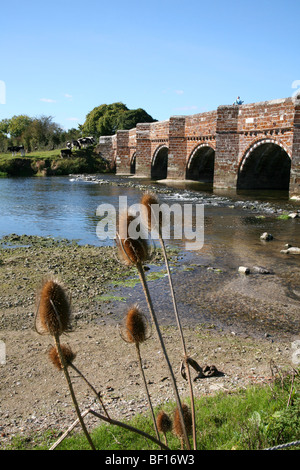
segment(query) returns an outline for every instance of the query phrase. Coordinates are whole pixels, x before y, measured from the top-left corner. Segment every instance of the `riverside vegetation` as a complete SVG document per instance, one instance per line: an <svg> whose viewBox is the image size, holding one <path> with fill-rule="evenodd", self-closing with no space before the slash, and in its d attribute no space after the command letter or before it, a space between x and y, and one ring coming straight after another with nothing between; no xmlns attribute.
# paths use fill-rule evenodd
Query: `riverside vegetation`
<svg viewBox="0 0 300 470"><path fill-rule="evenodd" d="M112 171L109 164L99 155L94 147L78 150L74 150L70 158L60 158L60 150L49 150L32 152L24 157L14 157L10 154L0 154L0 177L13 176L60 176L72 174L92 173L104 173Z"/></svg>
<svg viewBox="0 0 300 470"><path fill-rule="evenodd" d="M143 286L149 310L150 318L135 305L128 308L124 320L120 326L121 337L125 339L127 347L132 349L132 360L140 370L150 413L150 421L142 414L129 423L114 418L111 410L98 390L98 384L92 385L74 362L83 357L82 364L89 375L93 363L85 364L84 357L87 352L86 342L82 342L82 347L76 355L68 345L60 342L63 335L76 336L76 330L70 333L71 307L70 300L63 285L54 279L46 280L40 293L35 325L37 332L49 334L53 338L49 358L56 368L65 374L78 418L84 432L83 436L59 442L59 448L112 448L136 449L141 448L190 448L205 449L228 448L261 448L299 438L299 396L297 392L299 384L299 376L294 369L287 377L274 364L271 368L273 379L269 388L250 388L212 397L194 398L193 387L197 385L188 378L189 388L188 397L182 402L169 356L170 344L176 336L176 330L168 331L159 324L148 287L148 277L143 265L150 257L149 247L139 240L124 239L117 235L119 256L128 268L127 273L121 264L116 272L114 259L105 257L105 249L97 249L92 261L88 246L81 251L81 264L85 264L86 274L101 255L106 258L106 268L98 274L99 280L97 295L105 294L103 280L119 281L136 271ZM161 350L164 356L175 399L175 404L168 400L161 404L159 413L153 405L154 393L148 393L151 387L150 372L147 362L147 343L154 340L153 336L157 336ZM81 286L76 293L76 260L79 249L73 243L74 257L68 260L66 282L69 286L72 277L72 304L76 305L83 301L89 290L88 286ZM62 239L58 252L56 243L47 238L44 242L44 250L51 254L48 267L59 273L60 263L67 263L63 250L69 254L70 243ZM84 383L92 392L99 405L99 410L95 403L81 412L76 398L77 380L74 388L71 372L82 378ZM177 370L181 359L188 375L192 362L186 347L182 329L174 295L172 299L182 351L171 355ZM106 425L89 432L84 419L91 415L98 420L105 421ZM10 243L42 243L33 237L15 237L5 240ZM148 223L151 197L144 201L146 223ZM14 314L2 321L2 327L14 324ZM26 440L16 439L12 445L16 448L26 446ZM168 262L162 245L162 259L169 274ZM8 281L6 281L7 301L11 301ZM117 372L109 369L112 385ZM125 225L130 224L130 214L122 218ZM211 337L205 344L206 349L214 346ZM109 354L115 355L113 340ZM153 333L150 338L149 326L152 322ZM104 356L104 350L98 347L98 354ZM3 264L7 264L8 258L2 257ZM52 435L50 447L55 447ZM37 269L35 281L41 273ZM49 432L43 439L50 440ZM93 272L86 277L94 278ZM24 267L31 262L27 259ZM90 305L85 305L88 313ZM188 340L188 350L192 346ZM171 292L172 281L169 275ZM136 353L137 360L133 359Z"/></svg>

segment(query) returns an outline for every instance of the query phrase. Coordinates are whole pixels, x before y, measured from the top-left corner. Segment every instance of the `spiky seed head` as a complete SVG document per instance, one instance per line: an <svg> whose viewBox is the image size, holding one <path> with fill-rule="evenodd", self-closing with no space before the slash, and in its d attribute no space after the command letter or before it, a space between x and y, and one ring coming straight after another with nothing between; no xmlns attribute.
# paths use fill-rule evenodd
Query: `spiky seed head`
<svg viewBox="0 0 300 470"><path fill-rule="evenodd" d="M39 299L39 306L35 323L36 331L41 334L49 334L53 336L60 335L70 329L70 325L71 309L69 300L63 287L57 282L53 280L46 280L42 287Z"/></svg>
<svg viewBox="0 0 300 470"><path fill-rule="evenodd" d="M56 346L52 346L49 351L48 356L49 354L49 358L52 363L58 370L62 370L63 368ZM67 366L69 366L75 359L76 355L68 345L61 345L61 350Z"/></svg>
<svg viewBox="0 0 300 470"><path fill-rule="evenodd" d="M183 419L185 424L186 430L188 435L192 433L192 417L191 412L189 408L186 404L182 404ZM178 408L178 406L175 411L174 420L174 431L176 435L180 438L183 437L184 433L181 422L180 418L180 414Z"/></svg>
<svg viewBox="0 0 300 470"><path fill-rule="evenodd" d="M142 313L137 306L133 306L128 310L125 321L125 330L126 340L131 343L139 344L145 341L147 336L147 327L144 315Z"/></svg>
<svg viewBox="0 0 300 470"><path fill-rule="evenodd" d="M120 230L117 234L116 241L118 247L119 257L126 265L131 266L145 263L149 258L149 250L147 240L143 238L134 239L128 236L128 230L130 223L134 221L135 217L131 215L127 212L120 215Z"/></svg>
<svg viewBox="0 0 300 470"><path fill-rule="evenodd" d="M159 220L156 220L153 208L152 206L154 205L158 205L159 203L157 196L153 193L147 192L142 196L141 201L141 213L143 221L146 227L148 227L148 231L153 229L158 230L158 228L161 228L161 215L159 212Z"/></svg>
<svg viewBox="0 0 300 470"><path fill-rule="evenodd" d="M172 421L168 415L167 415L163 410L158 413L157 420L156 419L158 431L164 433L164 434L172 430Z"/></svg>

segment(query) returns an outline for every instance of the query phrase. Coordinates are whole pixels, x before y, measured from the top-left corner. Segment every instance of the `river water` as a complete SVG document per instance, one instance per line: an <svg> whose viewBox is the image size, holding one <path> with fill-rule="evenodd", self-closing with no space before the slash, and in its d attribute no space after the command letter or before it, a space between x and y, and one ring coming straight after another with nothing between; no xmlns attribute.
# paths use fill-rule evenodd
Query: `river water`
<svg viewBox="0 0 300 470"><path fill-rule="evenodd" d="M159 191L159 202L187 204L204 204L204 246L199 250L185 251L181 239L171 243L181 250L181 265L174 270L175 280L179 302L190 322L195 321L211 322L217 325L232 327L238 318L239 325L243 324L245 332L251 323L262 327L261 331L272 331L276 327L299 334L300 278L300 255L291 256L281 252L287 244L300 247L300 218L286 219L279 217L284 213L300 210L300 202L289 200L286 193L265 191L239 193L227 191L213 192L211 188L197 183L155 183L143 179L120 177L113 175L101 175L88 177L0 178L0 238L11 233L65 238L75 240L82 244L90 244L98 246L105 244L112 245L112 240L100 241L95 232L100 219L96 214L97 206L106 203L118 207L120 196L127 196L129 205L140 202L141 190L154 187ZM168 308L165 304L168 297L166 282L161 284L154 294L160 297L161 314L168 320ZM237 270L241 265L251 268L251 276L240 275ZM269 271L269 276L253 273L254 266L263 267ZM271 233L274 238L269 242L262 241L259 236L265 232ZM134 295L142 302L142 292L136 291Z"/></svg>
<svg viewBox="0 0 300 470"><path fill-rule="evenodd" d="M122 178L112 175L102 175L98 177L75 177L15 178L0 178L0 237L11 233L58 237L78 240L79 243L100 244L110 244L109 240L104 242L97 239L96 228L100 218L96 216L97 207L101 204L111 204L117 208L120 196L127 196L129 205L139 202L141 195L140 187L155 187L161 189L160 202L185 204L190 203L204 204L206 220L205 233L207 237L212 237L222 245L226 238L231 238L241 231L249 236L257 229L271 230L284 235L286 242L298 241L298 220L288 223L274 219L274 213L278 215L283 211L293 212L300 208L300 203L289 201L286 192L259 191L239 194L228 191L213 192L209 187L195 183L180 183L160 184L142 179ZM261 221L258 216L267 217ZM98 181L110 184L97 184Z"/></svg>

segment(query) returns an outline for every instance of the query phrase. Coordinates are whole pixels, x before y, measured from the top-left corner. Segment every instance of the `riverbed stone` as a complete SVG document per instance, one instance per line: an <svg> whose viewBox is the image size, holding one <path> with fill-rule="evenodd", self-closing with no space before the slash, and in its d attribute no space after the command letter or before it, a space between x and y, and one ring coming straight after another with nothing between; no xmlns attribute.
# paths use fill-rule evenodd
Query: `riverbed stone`
<svg viewBox="0 0 300 470"><path fill-rule="evenodd" d="M241 266L240 266L238 270L240 273L246 274L250 274L250 269L249 267Z"/></svg>
<svg viewBox="0 0 300 470"><path fill-rule="evenodd" d="M264 232L260 237L261 241L262 240L268 241L273 240L273 235L267 232Z"/></svg>
<svg viewBox="0 0 300 470"><path fill-rule="evenodd" d="M300 248L298 247L290 247L284 250L279 251L284 254L296 254L296 255L300 254Z"/></svg>
<svg viewBox="0 0 300 470"><path fill-rule="evenodd" d="M270 271L268 269L261 266L253 266L252 270L254 273L261 274L270 274Z"/></svg>

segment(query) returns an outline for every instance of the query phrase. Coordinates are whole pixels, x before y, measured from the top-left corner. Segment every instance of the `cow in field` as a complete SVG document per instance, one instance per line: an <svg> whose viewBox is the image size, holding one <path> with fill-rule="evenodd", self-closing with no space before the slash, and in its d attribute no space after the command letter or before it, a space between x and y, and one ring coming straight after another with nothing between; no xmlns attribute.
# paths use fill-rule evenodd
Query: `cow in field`
<svg viewBox="0 0 300 470"><path fill-rule="evenodd" d="M95 139L92 137L86 137L82 138L78 139L78 140L83 148L85 148L89 146L89 145L93 145L95 143Z"/></svg>
<svg viewBox="0 0 300 470"><path fill-rule="evenodd" d="M81 149L81 145L79 141L80 140L73 140L71 144L73 149L74 147L78 149Z"/></svg>
<svg viewBox="0 0 300 470"><path fill-rule="evenodd" d="M68 157L70 157L72 154L72 150L68 148L69 149L62 149L61 151L61 155L60 153L61 158Z"/></svg>
<svg viewBox="0 0 300 470"><path fill-rule="evenodd" d="M12 154L12 156L16 155L19 152L21 152L21 155L24 156L25 156L25 150L24 145L20 145L22 146L12 146L8 147L8 152L9 150Z"/></svg>

